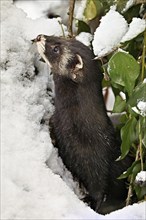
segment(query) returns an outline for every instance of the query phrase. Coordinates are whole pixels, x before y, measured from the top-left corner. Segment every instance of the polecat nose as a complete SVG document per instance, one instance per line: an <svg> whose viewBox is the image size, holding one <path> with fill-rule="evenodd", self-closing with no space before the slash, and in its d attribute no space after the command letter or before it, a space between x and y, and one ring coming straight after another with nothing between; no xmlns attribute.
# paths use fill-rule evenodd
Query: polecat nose
<svg viewBox="0 0 146 220"><path fill-rule="evenodd" d="M34 43L36 43L42 40L43 37L44 39L44 35L41 34L39 35L34 39L31 41Z"/></svg>
<svg viewBox="0 0 146 220"><path fill-rule="evenodd" d="M36 39L36 42L41 41L42 37L45 37L42 35L38 35Z"/></svg>

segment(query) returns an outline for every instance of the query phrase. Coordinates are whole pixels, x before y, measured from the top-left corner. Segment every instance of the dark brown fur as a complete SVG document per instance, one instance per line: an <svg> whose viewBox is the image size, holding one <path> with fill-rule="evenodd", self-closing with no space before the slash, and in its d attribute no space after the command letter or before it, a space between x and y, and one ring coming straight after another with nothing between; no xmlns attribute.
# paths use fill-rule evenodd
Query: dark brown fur
<svg viewBox="0 0 146 220"><path fill-rule="evenodd" d="M98 212L106 194L107 198L113 197L120 198L120 199L125 198L125 186L124 182L116 179L122 172L126 170L129 165L129 161L114 162L120 156L120 149L115 136L115 132L112 123L107 115L102 93L102 88L101 84L102 80L102 75L98 61L93 60L94 56L91 50L87 47L74 39L68 40L56 37L43 36L45 48L44 53L51 66L55 85L55 110L50 122L51 128L51 134L55 140L55 144L58 148L58 152L66 166L77 179L83 184L87 191L91 207ZM41 42L42 35L37 37L36 42Z"/></svg>

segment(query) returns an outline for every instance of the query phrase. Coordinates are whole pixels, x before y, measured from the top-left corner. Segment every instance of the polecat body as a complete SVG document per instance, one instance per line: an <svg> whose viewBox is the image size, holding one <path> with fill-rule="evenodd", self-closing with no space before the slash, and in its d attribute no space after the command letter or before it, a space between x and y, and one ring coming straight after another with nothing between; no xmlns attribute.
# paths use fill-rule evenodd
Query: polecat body
<svg viewBox="0 0 146 220"><path fill-rule="evenodd" d="M39 35L36 39L39 52L52 69L53 77L55 85L55 110L51 120L52 133L55 138L56 146L58 147L58 151L65 165L86 189L91 200L91 207L97 211L98 211L104 199L104 195L124 197L125 184L121 181L115 179L130 165L125 162L114 162L120 154L120 150L116 140L115 133L112 123L107 115L102 93L102 85L101 87L102 75L98 62L94 60L94 56L91 50L87 47L74 39L67 40L59 37Z"/></svg>

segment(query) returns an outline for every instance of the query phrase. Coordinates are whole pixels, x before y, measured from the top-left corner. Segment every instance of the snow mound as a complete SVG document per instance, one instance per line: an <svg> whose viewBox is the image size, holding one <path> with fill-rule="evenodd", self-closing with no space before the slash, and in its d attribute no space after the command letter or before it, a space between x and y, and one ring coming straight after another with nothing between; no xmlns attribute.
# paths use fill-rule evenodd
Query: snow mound
<svg viewBox="0 0 146 220"><path fill-rule="evenodd" d="M145 212L146 202L142 202L142 203L131 205L133 206L128 206L122 209L109 214L104 217L104 219L111 220L124 220L122 219L129 220L127 219L132 220L145 220Z"/></svg>
<svg viewBox="0 0 146 220"><path fill-rule="evenodd" d="M48 85L52 86L51 80L48 67L37 60L30 39L38 34L42 31L49 35L61 35L61 30L55 19L51 20L39 19L36 21L29 20L24 13L8 2L4 2L1 7L5 12L2 17L2 57L0 65L1 67L1 88L2 98L1 102L2 146L1 151L2 155L1 192L2 190L1 198L2 202L1 207L1 215L2 219L62 219L67 218L72 213L80 212L80 209L85 210L92 216L98 215L77 198L73 191L74 183L70 174L65 169L52 145L47 125L43 125L41 121L47 111L49 118L53 111L53 107L51 103L51 99L47 91ZM60 176L54 173L62 174L66 179L66 183L62 180ZM37 65L38 73L36 74L34 65ZM52 170L46 165L46 161L50 166ZM50 24L50 29L47 24Z"/></svg>

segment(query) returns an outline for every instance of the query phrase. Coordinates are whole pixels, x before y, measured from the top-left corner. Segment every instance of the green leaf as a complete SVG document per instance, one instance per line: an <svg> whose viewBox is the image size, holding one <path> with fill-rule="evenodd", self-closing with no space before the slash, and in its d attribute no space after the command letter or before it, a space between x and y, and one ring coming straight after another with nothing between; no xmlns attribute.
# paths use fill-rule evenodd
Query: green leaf
<svg viewBox="0 0 146 220"><path fill-rule="evenodd" d="M135 188L135 191L137 196L139 200L142 200L143 198L146 194L146 186L142 187L138 186L133 187Z"/></svg>
<svg viewBox="0 0 146 220"><path fill-rule="evenodd" d="M106 78L103 78L102 83L102 88L109 87L110 87L110 81L106 80L104 79Z"/></svg>
<svg viewBox="0 0 146 220"><path fill-rule="evenodd" d="M93 19L99 15L101 11L103 6L102 5L100 1L98 0L88 0L87 3L84 13L85 18L89 21Z"/></svg>
<svg viewBox="0 0 146 220"><path fill-rule="evenodd" d="M126 102L127 101L123 100L119 95L117 96L116 96L114 105L113 110L114 113L120 113L124 111L125 110Z"/></svg>
<svg viewBox="0 0 146 220"><path fill-rule="evenodd" d="M90 33L91 32L90 29L89 25L83 21L79 20L78 21L78 34L82 32L85 32Z"/></svg>
<svg viewBox="0 0 146 220"><path fill-rule="evenodd" d="M114 92L114 88L117 89L118 93L117 93L118 95L120 91L126 92L124 91L124 87L120 85L115 83L112 81L111 82L112 88L115 95L117 94Z"/></svg>
<svg viewBox="0 0 146 220"><path fill-rule="evenodd" d="M101 0L94 0L96 6L97 14L96 16L99 16L103 10L103 5Z"/></svg>
<svg viewBox="0 0 146 220"><path fill-rule="evenodd" d="M115 0L104 0L106 1L100 0L102 2L103 6L103 7L105 11L106 12L110 10L111 6L115 5ZM120 1L121 1L122 0L120 0Z"/></svg>
<svg viewBox="0 0 146 220"><path fill-rule="evenodd" d="M127 104L127 113L128 111L129 115L131 115L131 116L136 118L137 117L137 113L133 110L131 106Z"/></svg>
<svg viewBox="0 0 146 220"><path fill-rule="evenodd" d="M138 4L134 6L128 9L129 10L125 12L124 15L124 16L128 23L130 23L131 22L133 17L139 17L139 15L141 4ZM118 0L121 1L123 0Z"/></svg>
<svg viewBox="0 0 146 220"><path fill-rule="evenodd" d="M136 161L131 165L132 166L128 168L127 171L120 175L121 176L117 178L119 179L123 179L128 177L128 176L132 174L133 168L138 164L140 164L140 161Z"/></svg>
<svg viewBox="0 0 146 220"><path fill-rule="evenodd" d="M120 123L125 124L127 122L128 118L126 114L121 114L120 121Z"/></svg>
<svg viewBox="0 0 146 220"><path fill-rule="evenodd" d="M88 0L87 3L84 13L84 15L87 20L91 20L95 18L97 14L96 6L94 0Z"/></svg>
<svg viewBox="0 0 146 220"><path fill-rule="evenodd" d="M140 83L134 90L131 97L129 99L127 103L128 104L132 107L137 106L137 102L141 100L145 102L146 102L146 83Z"/></svg>
<svg viewBox="0 0 146 220"><path fill-rule="evenodd" d="M110 77L113 83L115 83L124 87L127 92L128 92L129 96L132 94L133 89L135 85L135 82L139 75L140 71L140 67L136 60L135 60L133 56L124 52L118 52L114 54L109 61L109 64L108 68Z"/></svg>
<svg viewBox="0 0 146 220"><path fill-rule="evenodd" d="M137 175L141 170L141 163L139 163L135 165L132 172L133 174L133 178L135 181L135 179Z"/></svg>
<svg viewBox="0 0 146 220"><path fill-rule="evenodd" d="M117 1L117 10L120 12L124 9L128 0L121 0L123 1L119 0L121 1Z"/></svg>
<svg viewBox="0 0 146 220"><path fill-rule="evenodd" d="M137 122L136 118L134 117L133 117L129 119L125 125L125 126L122 127L121 132L121 140L122 138L121 151L122 153L120 159L123 159L128 153L132 144L136 139L136 133L135 129Z"/></svg>

